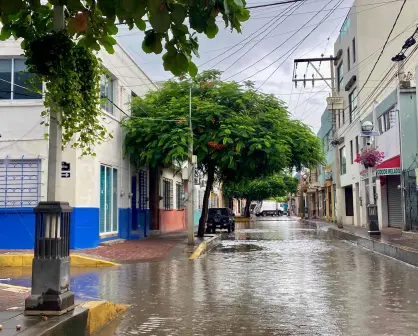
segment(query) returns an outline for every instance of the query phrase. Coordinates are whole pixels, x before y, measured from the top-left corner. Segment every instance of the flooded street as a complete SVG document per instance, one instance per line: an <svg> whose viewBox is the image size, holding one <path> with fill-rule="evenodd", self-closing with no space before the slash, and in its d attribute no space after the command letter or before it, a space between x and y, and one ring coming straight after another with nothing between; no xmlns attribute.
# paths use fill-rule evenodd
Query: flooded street
<svg viewBox="0 0 418 336"><path fill-rule="evenodd" d="M202 258L194 261L172 259L167 261L123 265L118 268L101 270L75 275L72 282L73 289L81 299L103 299L132 305L116 331L116 335L180 336L267 335L418 335L418 269L398 261L368 251L339 240L328 239L325 232L319 233L303 224L281 217L276 220L261 221L253 223L237 223L237 231L229 236L225 235L221 245Z"/></svg>

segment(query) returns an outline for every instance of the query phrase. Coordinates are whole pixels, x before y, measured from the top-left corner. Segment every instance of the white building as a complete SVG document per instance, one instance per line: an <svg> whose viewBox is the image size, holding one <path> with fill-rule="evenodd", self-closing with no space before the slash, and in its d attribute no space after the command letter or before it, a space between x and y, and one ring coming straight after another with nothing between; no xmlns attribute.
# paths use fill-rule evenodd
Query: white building
<svg viewBox="0 0 418 336"><path fill-rule="evenodd" d="M398 82L396 77L397 67L391 60L402 48L405 40L415 32L418 13L418 3L409 1L405 5L382 55L380 54L403 2L394 2L381 5L376 1L362 0L355 0L342 27L338 38L334 45L336 82L337 94L344 98L344 110L341 110L336 119L339 143L338 147L340 164L339 171L335 172L340 175L342 190L337 191L337 217L342 220L343 224L366 225L367 221L366 206L366 188L360 177L361 166L354 162L356 155L364 145L364 141L360 136L360 126L363 120L373 109L377 105L397 87ZM417 54L406 63L405 72L413 72L417 61Z"/></svg>
<svg viewBox="0 0 418 336"><path fill-rule="evenodd" d="M71 224L71 248L95 247L102 241L115 238L136 239L145 236L149 225L148 206L148 173L146 169L137 172L132 168L128 158L123 156L123 147L124 135L120 123L122 119L130 116L130 101L133 96L143 96L148 90L157 88L154 84L120 45L116 45L114 54L98 52L103 64L110 74L107 80L104 78L101 88L109 102L103 106L103 122L106 128L113 132L114 138L96 148L97 157L80 157L80 150L66 148L63 153L63 173L61 181L61 195L60 200L69 202L73 209ZM41 124L41 113L44 109L42 97L25 88L25 80L30 74L21 73L25 68L19 41L9 40L1 43L0 54L0 132L0 249L9 249L32 248L34 240L34 219L33 208L46 197L48 169L48 142L43 135L49 130Z"/></svg>

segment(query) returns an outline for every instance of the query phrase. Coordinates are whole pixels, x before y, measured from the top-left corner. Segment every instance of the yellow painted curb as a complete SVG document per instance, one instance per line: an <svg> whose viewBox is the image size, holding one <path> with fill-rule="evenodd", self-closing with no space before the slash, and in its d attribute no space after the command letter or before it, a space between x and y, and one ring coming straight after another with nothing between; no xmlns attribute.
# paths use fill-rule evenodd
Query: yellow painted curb
<svg viewBox="0 0 418 336"><path fill-rule="evenodd" d="M207 247L207 243L206 241L202 241L204 242L200 243L198 247L197 247L189 258L189 260L194 260L198 258L203 254L205 253Z"/></svg>
<svg viewBox="0 0 418 336"><path fill-rule="evenodd" d="M128 306L127 305L117 304L105 301L92 301L81 304L80 307L88 309L88 315L87 328L89 332L89 335L91 335L98 330L109 323L127 310Z"/></svg>
<svg viewBox="0 0 418 336"><path fill-rule="evenodd" d="M79 255L74 254L70 256L71 260L71 262L70 260L71 266L82 267L106 267L119 266L119 264L117 263L112 262L98 259Z"/></svg>
<svg viewBox="0 0 418 336"><path fill-rule="evenodd" d="M0 267L32 267L33 254L0 254ZM119 264L112 262L98 259L79 255L73 254L70 257L71 266L80 267L106 267L119 266Z"/></svg>

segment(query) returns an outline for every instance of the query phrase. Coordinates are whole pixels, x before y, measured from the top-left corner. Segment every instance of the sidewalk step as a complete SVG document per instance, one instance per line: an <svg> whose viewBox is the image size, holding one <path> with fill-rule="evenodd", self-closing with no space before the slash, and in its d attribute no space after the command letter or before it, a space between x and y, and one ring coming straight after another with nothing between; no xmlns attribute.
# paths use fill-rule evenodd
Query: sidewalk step
<svg viewBox="0 0 418 336"><path fill-rule="evenodd" d="M115 240L111 240L103 242L100 243L100 246L110 246L123 243L127 240L123 239L113 239Z"/></svg>

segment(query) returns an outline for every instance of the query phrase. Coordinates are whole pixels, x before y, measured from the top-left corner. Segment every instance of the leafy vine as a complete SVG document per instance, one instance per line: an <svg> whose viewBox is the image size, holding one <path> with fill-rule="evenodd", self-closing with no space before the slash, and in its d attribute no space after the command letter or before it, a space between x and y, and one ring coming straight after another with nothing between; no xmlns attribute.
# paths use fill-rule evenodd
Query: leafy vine
<svg viewBox="0 0 418 336"><path fill-rule="evenodd" d="M29 71L39 76L40 80L46 83L45 102L46 109L42 114L46 120L58 117L58 121L63 128L62 143L63 147L69 144L74 148L80 148L83 155L90 155L95 156L94 149L95 144L99 144L112 136L100 122L101 109L100 104L100 81L103 71L97 57L88 49L75 43L68 35L66 31L47 33L24 44L24 54L26 58L26 64ZM44 124L49 125L45 120Z"/></svg>

